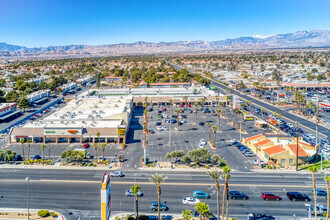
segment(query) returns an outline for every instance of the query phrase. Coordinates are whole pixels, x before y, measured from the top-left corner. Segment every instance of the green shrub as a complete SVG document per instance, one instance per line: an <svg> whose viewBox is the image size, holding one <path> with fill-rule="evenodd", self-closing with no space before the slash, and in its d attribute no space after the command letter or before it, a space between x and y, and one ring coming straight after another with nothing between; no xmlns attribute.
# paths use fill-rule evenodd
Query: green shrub
<svg viewBox="0 0 330 220"><path fill-rule="evenodd" d="M38 214L40 217L45 217L49 215L49 210L40 210L39 209Z"/></svg>
<svg viewBox="0 0 330 220"><path fill-rule="evenodd" d="M50 212L49 215L53 217L55 217L56 213L55 215L55 212Z"/></svg>
<svg viewBox="0 0 330 220"><path fill-rule="evenodd" d="M88 167L89 166L93 166L93 163L89 163Z"/></svg>
<svg viewBox="0 0 330 220"><path fill-rule="evenodd" d="M206 166L206 169L210 169L210 166Z"/></svg>

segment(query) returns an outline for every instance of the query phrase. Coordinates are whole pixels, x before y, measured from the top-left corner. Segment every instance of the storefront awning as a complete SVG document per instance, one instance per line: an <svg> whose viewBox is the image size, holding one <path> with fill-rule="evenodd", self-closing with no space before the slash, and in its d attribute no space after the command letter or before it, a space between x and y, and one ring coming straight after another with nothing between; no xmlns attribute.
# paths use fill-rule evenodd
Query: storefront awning
<svg viewBox="0 0 330 220"><path fill-rule="evenodd" d="M1 117L0 116L0 120L4 120L16 114L20 113L20 111L15 111L13 112L8 114Z"/></svg>

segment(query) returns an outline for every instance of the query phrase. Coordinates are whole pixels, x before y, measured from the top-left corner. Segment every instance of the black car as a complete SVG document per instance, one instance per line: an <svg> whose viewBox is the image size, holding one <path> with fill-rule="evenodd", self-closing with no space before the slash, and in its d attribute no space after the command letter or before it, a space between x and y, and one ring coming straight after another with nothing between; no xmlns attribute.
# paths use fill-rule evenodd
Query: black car
<svg viewBox="0 0 330 220"><path fill-rule="evenodd" d="M230 191L229 194L230 194L230 198L234 200L239 199L241 199L246 200L250 198L244 193L237 191Z"/></svg>
<svg viewBox="0 0 330 220"><path fill-rule="evenodd" d="M305 194L303 194L299 192L287 192L287 196L290 200L295 201L299 200L302 201L310 201L310 198Z"/></svg>

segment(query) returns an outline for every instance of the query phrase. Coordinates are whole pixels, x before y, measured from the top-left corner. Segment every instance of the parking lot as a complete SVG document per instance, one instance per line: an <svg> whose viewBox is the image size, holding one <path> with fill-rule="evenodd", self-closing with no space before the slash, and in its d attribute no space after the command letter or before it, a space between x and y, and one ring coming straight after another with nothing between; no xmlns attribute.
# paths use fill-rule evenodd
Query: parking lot
<svg viewBox="0 0 330 220"><path fill-rule="evenodd" d="M171 124L173 123L164 122L164 118L162 119L158 118L158 110L162 108L154 107L153 111L148 112L149 119L148 128L154 131L156 133L147 135L147 157L152 161L161 161L159 162L170 161L165 159L166 153L176 150L183 150L186 154L189 150L198 149L199 147L200 139L204 139L207 142L209 138L209 127L205 124L209 121L212 125L210 126L217 126L217 115L214 113L205 113L206 117L204 118L200 107L198 107L197 120L197 124L195 124L195 113L191 113L187 112L183 113L179 113L179 115L186 115L187 118L179 119L179 121L184 120L188 121L179 126L181 131L176 131L177 123ZM228 119L221 118L220 123L221 131L216 133L216 150L213 150L209 145L205 146L210 150L212 154L217 154L226 160L231 168L242 171L253 169L255 157L246 157L235 147L231 144L230 140L235 139L240 140L240 134L236 127L232 127L228 122L230 118L230 112L228 108L226 110L226 115ZM248 137L262 133L269 133L271 130L260 130L254 127L254 121L246 121L244 127L245 131L249 134L241 134L241 137ZM174 108L173 109L173 114L170 114L170 109L168 108L163 113L167 115L171 119L172 115L176 115ZM211 141L213 144L213 132L211 129ZM161 125L157 126L155 122L161 122ZM200 126L198 122L204 122L204 125ZM217 108L215 107L211 107L210 110ZM190 109L194 110L194 107Z"/></svg>

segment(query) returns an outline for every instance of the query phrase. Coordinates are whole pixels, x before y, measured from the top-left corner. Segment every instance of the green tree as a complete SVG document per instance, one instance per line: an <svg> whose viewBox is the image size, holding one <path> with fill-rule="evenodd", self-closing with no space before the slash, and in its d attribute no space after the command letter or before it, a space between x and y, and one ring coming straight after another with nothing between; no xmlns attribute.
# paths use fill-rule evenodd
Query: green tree
<svg viewBox="0 0 330 220"><path fill-rule="evenodd" d="M220 133L220 121L221 111L222 113L221 109L216 109L215 111L217 115L218 123L218 130Z"/></svg>
<svg viewBox="0 0 330 220"><path fill-rule="evenodd" d="M167 178L168 177L163 175L165 174L161 174L157 173L153 175L152 176L149 180L150 182L154 183L157 189L158 201L158 219L162 219L160 217L160 200L161 190L161 186Z"/></svg>
<svg viewBox="0 0 330 220"><path fill-rule="evenodd" d="M202 216L203 218L203 220L204 218L205 220L204 215L210 211L209 206L206 204L202 202L200 202L196 204L195 208L196 210L199 214L199 219L202 220Z"/></svg>
<svg viewBox="0 0 330 220"><path fill-rule="evenodd" d="M21 138L20 141L22 150L23 162L25 160L25 156L24 149L25 138Z"/></svg>
<svg viewBox="0 0 330 220"><path fill-rule="evenodd" d="M46 145L41 145L40 147L42 150L42 162L44 165L44 151L46 147Z"/></svg>
<svg viewBox="0 0 330 220"><path fill-rule="evenodd" d="M222 219L224 219L224 217L225 209L224 211L225 205L224 207L225 203L225 197L227 198L226 201L226 219L228 220L228 216L229 202L229 194L228 179L230 178L229 174L231 170L229 170L231 169L227 166L223 168L223 172L225 173L225 184L223 192L223 196L222 213Z"/></svg>
<svg viewBox="0 0 330 220"><path fill-rule="evenodd" d="M193 214L191 210L184 210L186 211L182 211L182 216L183 220L188 220L193 219Z"/></svg>
<svg viewBox="0 0 330 220"><path fill-rule="evenodd" d="M18 106L24 110L25 113L26 107L27 109L30 105L29 102L27 98L24 97L20 99Z"/></svg>
<svg viewBox="0 0 330 220"><path fill-rule="evenodd" d="M221 177L221 171L219 171L215 169L211 171L207 171L207 173L210 177L210 178L214 180L215 184L215 186L217 193L217 216L218 220L220 219L220 189L219 180L223 179Z"/></svg>
<svg viewBox="0 0 330 220"><path fill-rule="evenodd" d="M209 137L208 142L211 142L211 125L213 125L209 122L207 122L206 125L208 126L209 130Z"/></svg>
<svg viewBox="0 0 330 220"><path fill-rule="evenodd" d="M4 79L0 79L0 87L4 87L6 84L6 80Z"/></svg>
<svg viewBox="0 0 330 220"><path fill-rule="evenodd" d="M213 147L214 148L216 148L215 142L216 138L216 134L217 128L216 126L212 126L212 130L214 134Z"/></svg>
<svg viewBox="0 0 330 220"><path fill-rule="evenodd" d="M18 97L19 97L19 95L15 90L11 90L13 91L8 92L5 97L7 103L8 102L16 102Z"/></svg>
<svg viewBox="0 0 330 220"><path fill-rule="evenodd" d="M135 195L136 205L136 218L137 220L139 219L138 208L138 200L139 192L141 191L141 187L138 185L136 184L132 186L131 189L131 193Z"/></svg>
<svg viewBox="0 0 330 220"><path fill-rule="evenodd" d="M93 146L95 150L96 155L95 156L96 160L98 157L98 149L97 151L98 146L97 143L94 143Z"/></svg>
<svg viewBox="0 0 330 220"><path fill-rule="evenodd" d="M104 142L101 146L102 150L102 154L103 162L105 160L104 156L105 148L106 150L106 145Z"/></svg>

